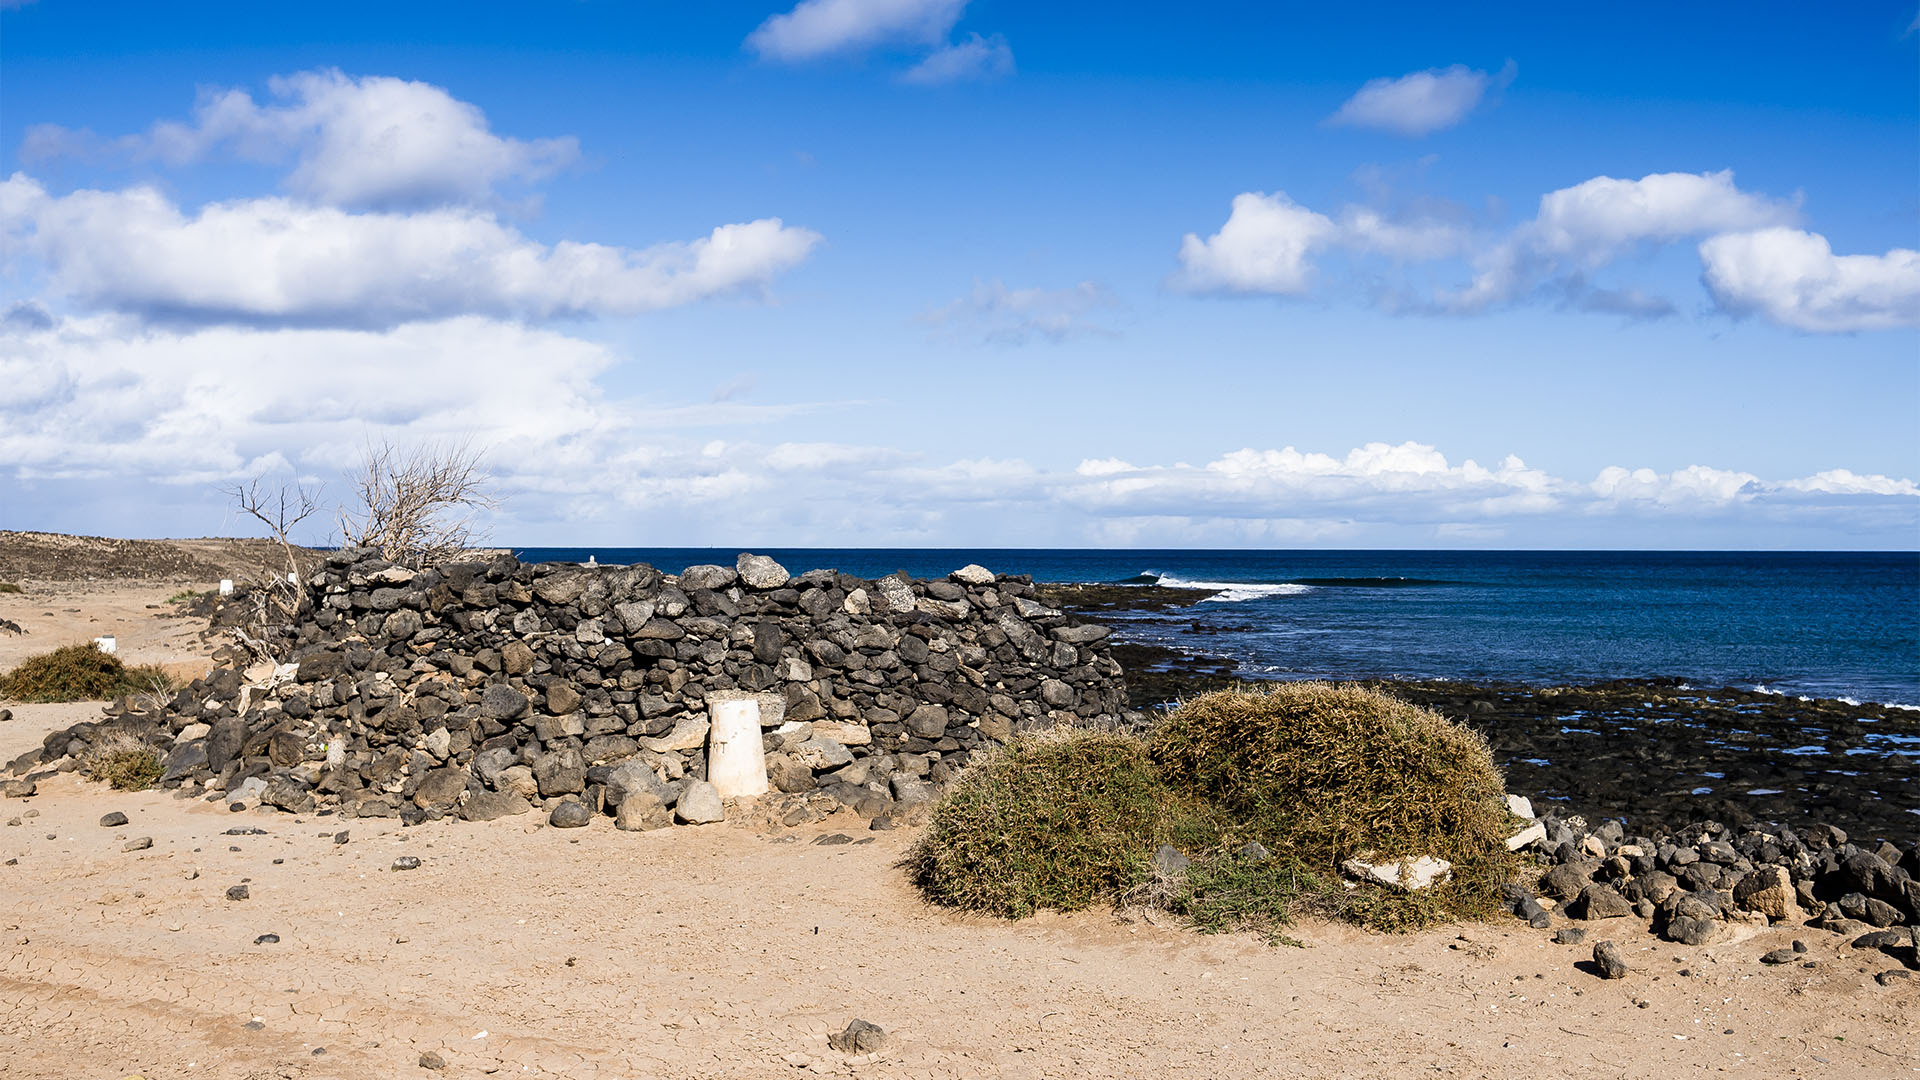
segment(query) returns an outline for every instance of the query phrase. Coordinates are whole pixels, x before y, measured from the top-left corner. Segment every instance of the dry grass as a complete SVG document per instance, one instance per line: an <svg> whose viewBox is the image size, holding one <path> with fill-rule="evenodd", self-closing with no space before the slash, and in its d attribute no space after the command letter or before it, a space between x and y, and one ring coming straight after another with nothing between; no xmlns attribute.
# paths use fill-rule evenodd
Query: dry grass
<svg viewBox="0 0 1920 1080"><path fill-rule="evenodd" d="M0 697L34 703L102 700L123 695L170 693L176 688L173 678L157 665L129 667L116 657L102 652L91 644L73 644L26 660L0 678Z"/></svg>
<svg viewBox="0 0 1920 1080"><path fill-rule="evenodd" d="M109 783L114 789L131 791L144 790L159 780L163 772L162 757L158 751L134 735L123 730L113 730L94 742L81 767L84 774L94 780Z"/></svg>

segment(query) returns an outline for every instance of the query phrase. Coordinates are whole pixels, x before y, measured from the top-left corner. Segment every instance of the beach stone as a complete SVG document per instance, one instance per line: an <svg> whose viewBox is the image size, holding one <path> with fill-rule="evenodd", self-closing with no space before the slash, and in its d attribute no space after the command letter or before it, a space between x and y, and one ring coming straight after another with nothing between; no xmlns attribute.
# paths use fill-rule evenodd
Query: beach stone
<svg viewBox="0 0 1920 1080"><path fill-rule="evenodd" d="M1734 888L1733 895L1737 907L1762 914L1773 921L1800 921L1803 916L1798 904L1793 883L1787 869L1780 866L1765 866L1756 869L1741 878Z"/></svg>
<svg viewBox="0 0 1920 1080"><path fill-rule="evenodd" d="M102 816L99 821L101 827L117 827L126 825L129 819L125 813L119 811L115 811Z"/></svg>
<svg viewBox="0 0 1920 1080"><path fill-rule="evenodd" d="M1577 945L1583 943L1586 938L1586 931L1576 928L1563 928L1555 933L1552 939L1554 943L1564 945Z"/></svg>
<svg viewBox="0 0 1920 1080"><path fill-rule="evenodd" d="M502 817L523 814L531 811L531 804L521 795L506 791L479 791L470 795L460 808L460 815L463 820L481 822L496 820Z"/></svg>
<svg viewBox="0 0 1920 1080"><path fill-rule="evenodd" d="M407 871L419 868L422 863L419 857L406 854L395 859L391 866L392 871Z"/></svg>
<svg viewBox="0 0 1920 1080"><path fill-rule="evenodd" d="M592 810L584 803L571 799L565 799L555 805L549 817L549 824L556 828L574 828L585 827L591 822Z"/></svg>
<svg viewBox="0 0 1920 1080"><path fill-rule="evenodd" d="M1400 861L1377 863L1371 863L1361 858L1348 859L1341 863L1341 870L1355 878L1409 891L1421 891L1450 876L1451 864L1447 861L1428 856L1422 856L1405 862L1404 870Z"/></svg>
<svg viewBox="0 0 1920 1080"><path fill-rule="evenodd" d="M511 677L528 674L532 669L535 662L535 654L529 645L519 640L513 640L504 644L500 650L502 670Z"/></svg>
<svg viewBox="0 0 1920 1080"><path fill-rule="evenodd" d="M1760 958L1760 963L1768 965L1777 965L1798 962L1801 955L1790 948L1782 948L1769 951Z"/></svg>
<svg viewBox="0 0 1920 1080"><path fill-rule="evenodd" d="M7 798L25 798L34 796L37 792L37 781L30 779L15 779L0 784L0 794Z"/></svg>
<svg viewBox="0 0 1920 1080"><path fill-rule="evenodd" d="M778 588L787 584L790 579L787 569L771 557L743 553L736 559L736 572L743 583L752 588L765 590Z"/></svg>
<svg viewBox="0 0 1920 1080"><path fill-rule="evenodd" d="M413 803L422 810L445 811L454 807L465 792L469 774L467 770L454 767L445 767L428 772L415 792Z"/></svg>
<svg viewBox="0 0 1920 1080"><path fill-rule="evenodd" d="M948 575L953 580L967 586L981 587L994 584L995 576L993 572L977 564L969 564Z"/></svg>
<svg viewBox="0 0 1920 1080"><path fill-rule="evenodd" d="M226 899L230 901L242 901L250 899L250 890L248 885L240 884L228 888L225 893Z"/></svg>
<svg viewBox="0 0 1920 1080"><path fill-rule="evenodd" d="M1609 940L1597 943L1593 950L1593 961L1600 970L1601 977L1610 980L1624 978L1629 969L1622 951L1615 943Z"/></svg>
<svg viewBox="0 0 1920 1080"><path fill-rule="evenodd" d="M153 839L149 837L140 837L129 841L124 845L122 851L131 852L149 849L153 847Z"/></svg>
<svg viewBox="0 0 1920 1080"><path fill-rule="evenodd" d="M657 795L648 790L633 791L620 803L615 815L615 828L624 831L651 831L670 827L673 823L673 815Z"/></svg>
<svg viewBox="0 0 1920 1080"><path fill-rule="evenodd" d="M417 1063L420 1068L436 1071L444 1070L449 1066L446 1060L439 1052L427 1051L419 1055Z"/></svg>
<svg viewBox="0 0 1920 1080"><path fill-rule="evenodd" d="M559 749L543 754L534 761L533 772L540 796L547 797L584 792L586 767L581 753L571 747L564 746Z"/></svg>
<svg viewBox="0 0 1920 1080"><path fill-rule="evenodd" d="M496 684L488 687L483 693L480 704L481 715L493 720L510 720L520 717L529 710L529 698L505 684Z"/></svg>
<svg viewBox="0 0 1920 1080"><path fill-rule="evenodd" d="M724 807L717 788L705 781L691 780L682 792L676 804L675 815L680 822L688 824L703 824L719 822L725 819Z"/></svg>
<svg viewBox="0 0 1920 1080"><path fill-rule="evenodd" d="M1553 866L1540 880L1539 891L1543 894L1558 900L1570 901L1578 897L1591 881L1598 863L1581 860Z"/></svg>
<svg viewBox="0 0 1920 1080"><path fill-rule="evenodd" d="M701 564L688 567L681 572L678 581L679 588L689 593L699 590L723 590L735 583L738 577L737 571L731 568L709 564Z"/></svg>
<svg viewBox="0 0 1920 1080"><path fill-rule="evenodd" d="M1718 925L1715 920L1685 915L1678 915L1670 917L1660 933L1661 938L1673 942L1693 946L1705 945L1713 937Z"/></svg>
<svg viewBox="0 0 1920 1080"><path fill-rule="evenodd" d="M877 1052L887 1046L888 1038L884 1030L878 1026L862 1019L854 1019L842 1031L829 1035L829 1042L833 1049L850 1054L868 1054Z"/></svg>
<svg viewBox="0 0 1920 1080"><path fill-rule="evenodd" d="M1587 886L1573 902L1569 904L1567 910L1570 917L1586 920L1595 920L1624 917L1634 913L1633 905L1610 886L1596 883Z"/></svg>

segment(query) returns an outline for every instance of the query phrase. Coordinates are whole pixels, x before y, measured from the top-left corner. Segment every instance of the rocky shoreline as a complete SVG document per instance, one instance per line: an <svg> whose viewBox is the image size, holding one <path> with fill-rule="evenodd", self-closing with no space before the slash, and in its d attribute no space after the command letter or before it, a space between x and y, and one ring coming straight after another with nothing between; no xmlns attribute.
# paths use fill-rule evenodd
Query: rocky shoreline
<svg viewBox="0 0 1920 1080"><path fill-rule="evenodd" d="M1755 824L1835 826L1857 836L1911 843L1920 837L1920 712L1888 706L1793 698L1734 688L1696 688L1671 678L1619 680L1583 686L1370 681L1375 686L1468 724L1487 738L1512 790L1528 792L1545 807L1597 821L1617 818L1639 833L1678 829L1705 820L1736 827ZM1048 601L1116 626L1111 654L1125 668L1130 707L1149 710L1187 696L1241 684L1234 661L1214 655L1127 640L1127 612L1165 613L1204 600L1208 591L1135 586L1037 586Z"/></svg>

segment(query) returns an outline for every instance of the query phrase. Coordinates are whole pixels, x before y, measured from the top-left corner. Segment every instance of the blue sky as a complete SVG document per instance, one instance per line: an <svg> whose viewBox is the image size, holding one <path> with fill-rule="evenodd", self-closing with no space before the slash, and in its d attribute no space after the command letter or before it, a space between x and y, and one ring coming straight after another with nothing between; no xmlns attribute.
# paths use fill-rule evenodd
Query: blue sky
<svg viewBox="0 0 1920 1080"><path fill-rule="evenodd" d="M256 474L340 483L364 442L466 439L485 448L504 503L488 524L500 542L632 545L1915 547L1920 533L1920 42L1914 5L1618 6L1602 13L1528 5L1390 6L1364 14L1269 5L1025 5L957 0L812 0L799 4L330 5L313 9L6 1L0 11L0 527L188 536L239 529L215 488Z"/></svg>

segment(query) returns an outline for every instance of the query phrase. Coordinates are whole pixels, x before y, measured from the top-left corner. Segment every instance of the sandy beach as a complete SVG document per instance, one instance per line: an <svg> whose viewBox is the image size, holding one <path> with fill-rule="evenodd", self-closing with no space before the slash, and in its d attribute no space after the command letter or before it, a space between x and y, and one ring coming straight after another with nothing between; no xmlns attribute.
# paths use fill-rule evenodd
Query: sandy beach
<svg viewBox="0 0 1920 1080"><path fill-rule="evenodd" d="M0 807L1 863L0 1059L8 1076L300 1077L433 1075L439 1075L758 1077L821 1074L887 1077L1610 1075L1894 1076L1920 1073L1914 980L1875 984L1887 960L1818 929L1738 927L1730 941L1696 949L1655 940L1633 917L1586 924L1589 940L1617 939L1633 971L1611 982L1584 971L1589 947L1559 945L1515 920L1386 937L1311 921L1295 929L1305 948L1272 947L1247 934L1212 937L1099 912L1007 922L928 907L896 868L912 830L873 832L851 811L800 829L768 831L743 822L626 834L604 819L565 833L523 817L481 824L444 820L404 829L397 821L246 811L157 791L118 793L65 774ZM171 616L165 601L178 583L64 585L0 598L0 613L31 632L0 637L0 666L63 641L113 632L130 663L205 664L196 621ZM0 755L14 756L99 706L19 705L0 730ZM857 1016L889 1032L885 1050L851 1056L826 1041ZM1762 966L1757 958L1798 938L1808 943L1807 965ZM402 855L419 857L418 869L392 869ZM98 824L117 810L127 825Z"/></svg>

